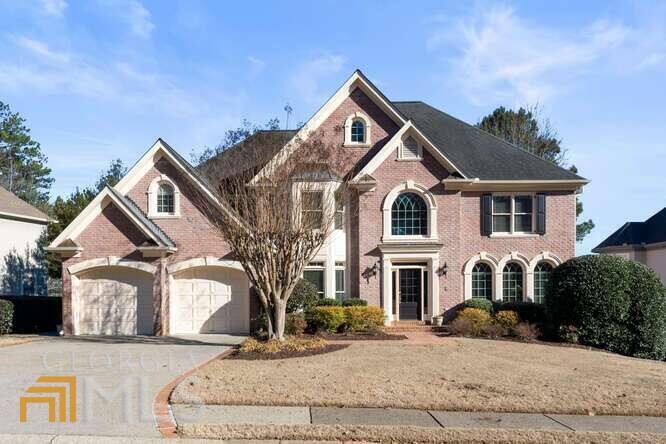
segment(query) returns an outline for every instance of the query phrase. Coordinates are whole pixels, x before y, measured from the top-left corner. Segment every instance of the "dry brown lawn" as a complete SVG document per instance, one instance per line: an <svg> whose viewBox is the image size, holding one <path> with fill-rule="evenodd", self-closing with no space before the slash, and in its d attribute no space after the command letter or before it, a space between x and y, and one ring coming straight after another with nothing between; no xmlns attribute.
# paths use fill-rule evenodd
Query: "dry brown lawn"
<svg viewBox="0 0 666 444"><path fill-rule="evenodd" d="M666 363L632 358L592 350L515 342L457 338L449 338L440 345L397 344L388 341L355 343L342 350L315 356L269 361L216 360L180 383L172 395L171 402L240 405L288 405L415 408L460 411L535 412L666 416Z"/></svg>
<svg viewBox="0 0 666 444"><path fill-rule="evenodd" d="M0 335L0 347L10 346L15 345L31 342L40 338L38 336L30 335Z"/></svg>
<svg viewBox="0 0 666 444"><path fill-rule="evenodd" d="M205 439L244 440L278 439L283 440L323 440L329 442L348 442L353 441L403 443L475 443L479 444L504 443L559 443L568 442L580 444L603 443L609 444L630 443L661 443L666 442L664 435L640 433L594 432L572 432L535 430L428 428L402 426L398 427L384 426L348 426L314 425L305 426L289 425L187 425L179 427L181 437Z"/></svg>

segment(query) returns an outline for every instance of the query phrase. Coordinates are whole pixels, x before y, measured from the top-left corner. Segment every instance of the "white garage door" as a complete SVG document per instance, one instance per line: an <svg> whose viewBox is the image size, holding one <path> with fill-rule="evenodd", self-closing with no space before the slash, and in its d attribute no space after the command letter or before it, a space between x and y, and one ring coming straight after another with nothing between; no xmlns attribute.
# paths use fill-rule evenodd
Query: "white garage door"
<svg viewBox="0 0 666 444"><path fill-rule="evenodd" d="M79 276L78 289L78 334L115 335L153 334L152 317L152 275L141 271L124 267L104 267L87 272Z"/></svg>
<svg viewBox="0 0 666 444"><path fill-rule="evenodd" d="M186 270L175 275L172 296L173 300L172 333L230 333L247 334L249 330L249 288L247 279L243 271L222 267L199 267Z"/></svg>

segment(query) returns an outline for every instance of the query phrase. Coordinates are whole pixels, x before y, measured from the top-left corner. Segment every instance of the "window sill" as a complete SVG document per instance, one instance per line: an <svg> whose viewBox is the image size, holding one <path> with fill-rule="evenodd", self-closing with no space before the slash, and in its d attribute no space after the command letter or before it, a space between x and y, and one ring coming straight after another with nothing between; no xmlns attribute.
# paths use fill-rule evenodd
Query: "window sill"
<svg viewBox="0 0 666 444"><path fill-rule="evenodd" d="M424 160L422 156L418 157L410 158L401 158L399 157L395 160L401 162L407 162L420 161Z"/></svg>
<svg viewBox="0 0 666 444"><path fill-rule="evenodd" d="M161 219L178 219L181 217L180 214L151 214L147 215L148 218L156 220Z"/></svg>
<svg viewBox="0 0 666 444"><path fill-rule="evenodd" d="M533 238L540 237L541 235L537 233L494 233L489 235L489 237L494 238Z"/></svg>
<svg viewBox="0 0 666 444"><path fill-rule="evenodd" d="M372 146L372 144L368 142L362 142L364 143L356 142L345 142L342 147L357 148L368 148Z"/></svg>
<svg viewBox="0 0 666 444"><path fill-rule="evenodd" d="M429 243L438 241L438 237L434 236L435 237L423 236L411 236L407 235L403 236L389 235L391 236L382 236L382 243L403 243L407 242L412 243Z"/></svg>

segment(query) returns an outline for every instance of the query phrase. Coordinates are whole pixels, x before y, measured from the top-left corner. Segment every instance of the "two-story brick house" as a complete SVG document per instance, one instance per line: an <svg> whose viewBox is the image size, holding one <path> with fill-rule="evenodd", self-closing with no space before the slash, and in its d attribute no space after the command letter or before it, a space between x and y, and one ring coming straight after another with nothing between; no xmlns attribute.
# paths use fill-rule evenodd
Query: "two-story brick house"
<svg viewBox="0 0 666 444"><path fill-rule="evenodd" d="M388 322L400 320L427 320L473 297L543 302L545 283L552 268L575 254L575 193L588 181L421 102L391 102L360 71L356 71L300 130L274 133L265 166L259 165L259 176L273 165L292 140L322 130L353 163L350 191L337 210L335 230L305 270L305 277L316 283L323 297L359 297L384 308ZM241 265L231 257L227 244L210 225L188 190L195 185L205 194L210 192L197 170L159 139L115 187L105 189L49 247L63 258L64 328L68 334L167 334L213 332L248 332L251 290ZM337 127L344 131L324 131Z"/></svg>

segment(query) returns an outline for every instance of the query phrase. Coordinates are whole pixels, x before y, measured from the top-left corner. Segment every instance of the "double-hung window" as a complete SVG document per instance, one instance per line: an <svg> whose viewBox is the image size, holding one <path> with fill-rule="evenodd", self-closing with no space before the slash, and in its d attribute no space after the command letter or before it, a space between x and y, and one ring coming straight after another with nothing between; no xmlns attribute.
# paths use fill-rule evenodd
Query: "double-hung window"
<svg viewBox="0 0 666 444"><path fill-rule="evenodd" d="M311 229L321 229L323 224L323 208L324 196L323 191L301 191L301 216L303 225Z"/></svg>
<svg viewBox="0 0 666 444"><path fill-rule="evenodd" d="M303 278L313 284L316 287L318 296L323 299L325 295L325 270L323 262L312 262L308 264L303 272Z"/></svg>
<svg viewBox="0 0 666 444"><path fill-rule="evenodd" d="M517 233L534 233L533 196L529 194L517 194L515 195L494 195L492 199L492 233L506 233L510 234Z"/></svg>

